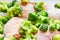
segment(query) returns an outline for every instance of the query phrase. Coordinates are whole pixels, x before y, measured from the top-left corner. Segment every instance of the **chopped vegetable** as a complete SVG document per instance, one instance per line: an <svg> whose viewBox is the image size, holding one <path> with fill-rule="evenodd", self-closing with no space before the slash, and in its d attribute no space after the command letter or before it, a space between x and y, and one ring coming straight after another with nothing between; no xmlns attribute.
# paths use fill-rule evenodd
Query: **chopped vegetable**
<svg viewBox="0 0 60 40"><path fill-rule="evenodd" d="M3 24L0 20L0 34L3 34Z"/></svg>
<svg viewBox="0 0 60 40"><path fill-rule="evenodd" d="M3 26L2 20L1 22L0 20L0 25Z"/></svg>
<svg viewBox="0 0 60 40"><path fill-rule="evenodd" d="M28 19L30 21L36 21L38 18L38 14L37 16L36 12L31 12L30 14L29 12Z"/></svg>
<svg viewBox="0 0 60 40"><path fill-rule="evenodd" d="M12 4L13 7L15 4L15 2L17 2L17 0L13 0L11 4Z"/></svg>
<svg viewBox="0 0 60 40"><path fill-rule="evenodd" d="M60 21L58 20L54 20L54 24L60 24Z"/></svg>
<svg viewBox="0 0 60 40"><path fill-rule="evenodd" d="M5 4L7 7L8 8L12 7L12 3L5 2Z"/></svg>
<svg viewBox="0 0 60 40"><path fill-rule="evenodd" d="M49 19L48 17L40 16L39 15L39 19L40 19L42 23L48 23Z"/></svg>
<svg viewBox="0 0 60 40"><path fill-rule="evenodd" d="M3 34L3 26L0 25L0 34Z"/></svg>
<svg viewBox="0 0 60 40"><path fill-rule="evenodd" d="M56 27L54 24L51 24L49 29L51 32L55 31Z"/></svg>
<svg viewBox="0 0 60 40"><path fill-rule="evenodd" d="M22 0L20 1L24 4L28 4L29 2L29 0Z"/></svg>
<svg viewBox="0 0 60 40"><path fill-rule="evenodd" d="M35 36L33 35L37 32L37 28L33 25L32 25L30 21L24 21L20 27L21 28L20 33L21 34L23 35L21 39L19 40L31 40L29 39L33 40L34 39L35 40Z"/></svg>
<svg viewBox="0 0 60 40"><path fill-rule="evenodd" d="M0 4L0 12L2 12L6 13L8 8L7 6L3 5Z"/></svg>
<svg viewBox="0 0 60 40"><path fill-rule="evenodd" d="M36 33L37 32L37 28L33 25L32 25L30 21L25 21L20 25L22 26L20 26L22 30L20 31L22 31L23 29L26 34L31 33ZM26 31L27 32L25 32L25 31Z"/></svg>
<svg viewBox="0 0 60 40"><path fill-rule="evenodd" d="M2 34L0 34L0 40L3 40L4 39L4 35Z"/></svg>
<svg viewBox="0 0 60 40"><path fill-rule="evenodd" d="M0 15L0 22L1 20L4 24L9 20L5 17Z"/></svg>
<svg viewBox="0 0 60 40"><path fill-rule="evenodd" d="M59 9L60 9L60 3L56 3L54 6Z"/></svg>
<svg viewBox="0 0 60 40"><path fill-rule="evenodd" d="M43 7L44 3L45 2L38 2L40 3L36 3L34 7L35 7L36 11L40 11L45 9Z"/></svg>
<svg viewBox="0 0 60 40"><path fill-rule="evenodd" d="M3 2L0 2L1 5L3 5Z"/></svg>
<svg viewBox="0 0 60 40"><path fill-rule="evenodd" d="M48 13L46 11L42 10L41 12L38 12L38 16L43 16L48 17Z"/></svg>
<svg viewBox="0 0 60 40"><path fill-rule="evenodd" d="M53 40L60 40L60 34L57 34L53 36L52 39Z"/></svg>
<svg viewBox="0 0 60 40"><path fill-rule="evenodd" d="M60 31L60 24L57 24L56 27L57 30Z"/></svg>
<svg viewBox="0 0 60 40"><path fill-rule="evenodd" d="M21 16L21 9L18 3L16 2L14 6L8 9L6 16L8 19L9 19L15 16L19 16L17 17Z"/></svg>
<svg viewBox="0 0 60 40"><path fill-rule="evenodd" d="M23 35L23 37L19 39L22 40L36 40L36 37L32 34L28 35L30 34L25 34L27 35Z"/></svg>
<svg viewBox="0 0 60 40"><path fill-rule="evenodd" d="M48 25L46 24L41 24L40 28L39 26L40 31L45 32L48 30Z"/></svg>

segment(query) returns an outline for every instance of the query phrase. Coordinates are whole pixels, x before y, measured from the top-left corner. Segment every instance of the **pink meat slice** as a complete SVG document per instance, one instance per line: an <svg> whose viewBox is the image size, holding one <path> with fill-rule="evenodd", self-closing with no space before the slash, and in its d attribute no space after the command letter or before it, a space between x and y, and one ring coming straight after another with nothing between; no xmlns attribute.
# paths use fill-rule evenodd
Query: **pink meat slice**
<svg viewBox="0 0 60 40"><path fill-rule="evenodd" d="M26 6L22 5L20 1L19 3L22 9L22 18L27 18L29 13L35 11L34 8L34 3L33 2L29 2Z"/></svg>
<svg viewBox="0 0 60 40"><path fill-rule="evenodd" d="M52 36L50 32L48 31L44 33L38 30L38 31L35 36L36 36L36 39L39 40L51 40L51 36Z"/></svg>
<svg viewBox="0 0 60 40"><path fill-rule="evenodd" d="M47 11L50 18L54 18L60 20L60 9L58 9L51 5L45 4L45 10Z"/></svg>
<svg viewBox="0 0 60 40"><path fill-rule="evenodd" d="M20 28L20 24L22 23L23 19L21 18L14 17L12 18L5 24L4 29L4 34L7 36L16 35L14 34L19 34L19 32L18 32Z"/></svg>
<svg viewBox="0 0 60 40"><path fill-rule="evenodd" d="M36 40L52 40L53 35L60 34L60 32L56 30L54 32L50 32L48 29L47 32L41 32L39 29L38 32L34 35L36 36Z"/></svg>

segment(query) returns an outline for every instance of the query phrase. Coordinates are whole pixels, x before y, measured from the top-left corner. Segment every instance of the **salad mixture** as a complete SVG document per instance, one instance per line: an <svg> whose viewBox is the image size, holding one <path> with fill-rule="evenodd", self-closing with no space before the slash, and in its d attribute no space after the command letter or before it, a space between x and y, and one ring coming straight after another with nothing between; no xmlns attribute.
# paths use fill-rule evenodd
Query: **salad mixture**
<svg viewBox="0 0 60 40"><path fill-rule="evenodd" d="M38 2L35 3L31 2L28 0L21 0L18 4L18 1L16 0L11 1L13 2L0 2L0 12L5 13L6 13L6 16L4 16L0 15L0 40L60 40L60 20L55 19L57 18L51 17L53 18L49 17L49 12L47 12L47 6L46 8L47 4L46 6L45 2L40 2L36 3ZM60 3L56 3L54 6L55 9L60 9ZM50 13L52 13L51 11Z"/></svg>

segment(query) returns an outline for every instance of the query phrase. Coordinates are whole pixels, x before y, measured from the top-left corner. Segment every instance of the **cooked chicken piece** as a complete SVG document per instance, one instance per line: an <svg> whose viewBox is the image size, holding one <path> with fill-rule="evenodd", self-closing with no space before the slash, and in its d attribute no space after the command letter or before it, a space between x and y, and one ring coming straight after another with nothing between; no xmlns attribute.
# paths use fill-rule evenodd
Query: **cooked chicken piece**
<svg viewBox="0 0 60 40"><path fill-rule="evenodd" d="M47 32L41 32L39 29L38 31L35 35L37 40L41 40L39 39L44 40L52 40L52 36L56 34L60 34L60 31L59 33L56 29L54 32L50 32L48 29Z"/></svg>
<svg viewBox="0 0 60 40"><path fill-rule="evenodd" d="M46 12L47 11L50 18L54 18L60 20L60 9L58 9L51 5L46 4L44 8L45 8Z"/></svg>
<svg viewBox="0 0 60 40"><path fill-rule="evenodd" d="M23 19L21 18L14 17L12 18L5 24L4 29L4 34L7 36L5 37L18 34L20 33L18 32L20 28L20 24L22 23Z"/></svg>

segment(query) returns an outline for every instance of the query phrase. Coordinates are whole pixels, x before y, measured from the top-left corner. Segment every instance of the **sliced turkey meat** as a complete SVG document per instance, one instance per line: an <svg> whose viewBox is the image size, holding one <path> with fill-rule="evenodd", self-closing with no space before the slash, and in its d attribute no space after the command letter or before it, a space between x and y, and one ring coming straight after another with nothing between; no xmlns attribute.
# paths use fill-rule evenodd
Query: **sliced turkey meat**
<svg viewBox="0 0 60 40"><path fill-rule="evenodd" d="M22 18L27 18L29 13L35 11L34 8L34 2L29 2L27 5L23 6L20 1L19 3L22 9Z"/></svg>
<svg viewBox="0 0 60 40"><path fill-rule="evenodd" d="M42 32L38 30L38 31L35 36L36 36L36 39L39 40L51 40L51 36L52 36L50 32L48 31L45 33Z"/></svg>
<svg viewBox="0 0 60 40"><path fill-rule="evenodd" d="M6 36L7 37L13 35L19 34L19 32L18 32L20 28L20 24L22 23L23 19L21 18L14 17L12 18L5 24L4 29L4 33Z"/></svg>
<svg viewBox="0 0 60 40"><path fill-rule="evenodd" d="M46 11L47 11L50 18L54 18L60 20L60 9L55 8L53 5L51 5L45 4L45 7L44 7Z"/></svg>

